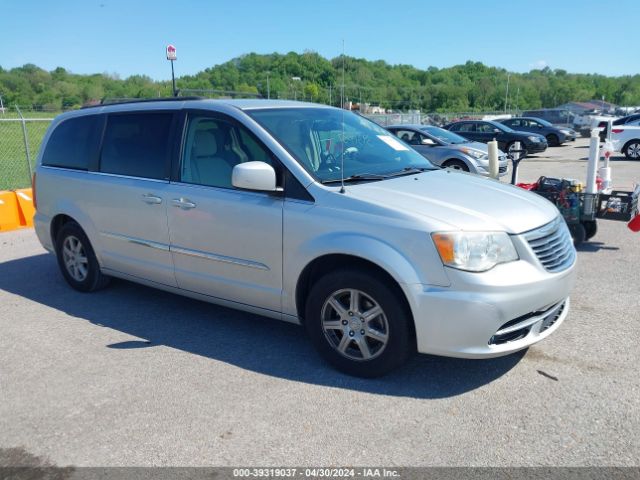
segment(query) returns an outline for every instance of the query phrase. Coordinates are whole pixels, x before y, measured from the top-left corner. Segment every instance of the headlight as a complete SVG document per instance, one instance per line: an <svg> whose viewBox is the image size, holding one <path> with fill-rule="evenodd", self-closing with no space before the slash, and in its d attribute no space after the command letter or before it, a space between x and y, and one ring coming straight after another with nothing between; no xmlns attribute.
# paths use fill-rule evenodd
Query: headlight
<svg viewBox="0 0 640 480"><path fill-rule="evenodd" d="M467 148L461 148L461 151L466 154L476 159L479 159L485 157L486 155L485 153L480 151Z"/></svg>
<svg viewBox="0 0 640 480"><path fill-rule="evenodd" d="M538 143L541 141L540 137L534 136L529 136L528 139L533 142Z"/></svg>
<svg viewBox="0 0 640 480"><path fill-rule="evenodd" d="M489 270L498 264L518 260L518 256L514 246L508 234L501 232L441 232L432 234L432 238L444 265L462 270L474 272L481 272Z"/></svg>

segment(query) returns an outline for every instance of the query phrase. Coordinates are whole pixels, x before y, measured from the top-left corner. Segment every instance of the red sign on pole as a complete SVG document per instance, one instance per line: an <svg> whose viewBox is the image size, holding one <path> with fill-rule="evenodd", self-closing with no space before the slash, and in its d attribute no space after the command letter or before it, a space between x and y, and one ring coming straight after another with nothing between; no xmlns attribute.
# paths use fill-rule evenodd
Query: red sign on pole
<svg viewBox="0 0 640 480"><path fill-rule="evenodd" d="M169 44L166 48L166 59L172 61L177 60L176 49L173 45Z"/></svg>

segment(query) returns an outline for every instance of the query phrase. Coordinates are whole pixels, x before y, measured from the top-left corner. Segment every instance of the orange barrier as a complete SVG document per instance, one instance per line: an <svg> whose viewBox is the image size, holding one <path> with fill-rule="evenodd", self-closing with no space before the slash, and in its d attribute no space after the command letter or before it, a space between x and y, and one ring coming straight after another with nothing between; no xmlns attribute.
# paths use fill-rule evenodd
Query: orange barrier
<svg viewBox="0 0 640 480"><path fill-rule="evenodd" d="M19 207L16 195L13 191L0 191L0 232L16 229L21 227Z"/></svg>
<svg viewBox="0 0 640 480"><path fill-rule="evenodd" d="M20 220L20 224L23 226L32 227L33 225L33 219L35 212L33 201L33 196L31 188L27 188L14 191L16 196L18 204Z"/></svg>

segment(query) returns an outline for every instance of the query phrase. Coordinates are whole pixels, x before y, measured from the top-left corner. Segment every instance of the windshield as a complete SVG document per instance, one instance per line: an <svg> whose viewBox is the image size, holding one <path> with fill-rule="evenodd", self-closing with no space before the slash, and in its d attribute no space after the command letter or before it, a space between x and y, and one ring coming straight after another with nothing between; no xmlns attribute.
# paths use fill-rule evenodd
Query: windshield
<svg viewBox="0 0 640 480"><path fill-rule="evenodd" d="M539 118L534 118L535 121L541 124L546 127L553 127L553 124L546 120Z"/></svg>
<svg viewBox="0 0 640 480"><path fill-rule="evenodd" d="M343 110L332 108L310 108L286 108L250 110L246 112L272 134L279 143L312 175L321 182L329 182L338 180L342 177L341 164L344 155L344 178L359 176L380 179L387 175L420 169L436 169L429 161L387 131L365 118Z"/></svg>
<svg viewBox="0 0 640 480"><path fill-rule="evenodd" d="M423 131L443 142L447 144L458 144L467 143L470 141L463 137L452 132L438 127L432 126L422 127Z"/></svg>

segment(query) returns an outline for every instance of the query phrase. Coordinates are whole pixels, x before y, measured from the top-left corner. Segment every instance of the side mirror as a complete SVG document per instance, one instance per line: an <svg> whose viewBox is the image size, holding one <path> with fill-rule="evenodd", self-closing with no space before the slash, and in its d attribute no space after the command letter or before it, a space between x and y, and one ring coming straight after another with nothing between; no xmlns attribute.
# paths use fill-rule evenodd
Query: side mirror
<svg viewBox="0 0 640 480"><path fill-rule="evenodd" d="M436 144L432 139L426 137L422 139L421 142L422 145L427 145L432 146Z"/></svg>
<svg viewBox="0 0 640 480"><path fill-rule="evenodd" d="M234 167L232 173L232 185L236 188L248 190L274 192L278 190L276 186L276 176L275 171L272 166L264 162L256 161L252 161L238 164Z"/></svg>

